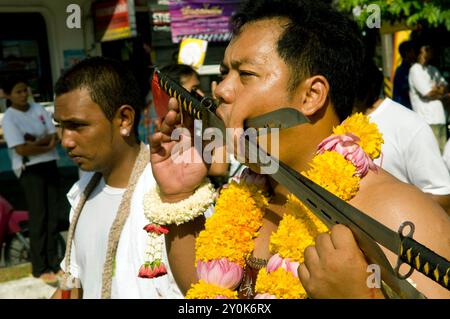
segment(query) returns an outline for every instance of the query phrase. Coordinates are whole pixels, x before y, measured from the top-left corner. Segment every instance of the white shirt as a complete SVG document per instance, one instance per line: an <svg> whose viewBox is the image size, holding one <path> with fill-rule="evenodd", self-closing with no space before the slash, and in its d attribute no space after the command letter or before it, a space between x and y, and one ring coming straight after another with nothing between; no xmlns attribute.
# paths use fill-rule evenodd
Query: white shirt
<svg viewBox="0 0 450 319"><path fill-rule="evenodd" d="M450 140L448 140L445 146L443 156L444 161L446 164L449 171L450 173Z"/></svg>
<svg viewBox="0 0 450 319"><path fill-rule="evenodd" d="M412 109L425 119L428 124L446 124L446 119L443 105L440 100L434 100L430 101L423 97L429 93L433 87L441 84L446 85L447 83L438 70L438 69L430 65L424 66L416 62L410 69L409 74L410 97Z"/></svg>
<svg viewBox="0 0 450 319"><path fill-rule="evenodd" d="M56 132L51 116L41 105L35 103L31 103L29 108L25 113L12 107L8 108L4 115L2 122L4 137L9 148L12 164L12 168L16 175L20 177L23 165L23 157L16 152L15 147L26 143L24 135L28 133L39 139L48 134L52 134ZM32 155L28 156L29 161L24 164L27 166L59 159L55 148L48 152L36 155Z"/></svg>
<svg viewBox="0 0 450 319"><path fill-rule="evenodd" d="M143 204L143 196L156 183L153 177L150 164L148 164L138 182L132 197L130 212L121 234L116 255L116 266L112 284L111 298L153 299L158 298L184 298L175 281L171 272L165 247L163 251L163 261L166 266L168 274L160 277L151 279L139 278L138 273L141 266L144 262L148 236L143 227L149 223L144 215ZM106 254L109 231L117 212L124 190L110 187L101 182L93 192L85 204L77 226L72 247L70 271L73 276L80 279L83 290L83 298L101 298L101 289L103 266ZM85 173L80 180L72 187L67 196L72 207L69 220L73 219L73 210L77 205L80 193L84 190L93 173ZM62 269L65 270L65 259L61 264Z"/></svg>
<svg viewBox="0 0 450 319"><path fill-rule="evenodd" d="M382 146L382 155L374 162L403 182L412 184L416 186L424 192L439 195L443 195L450 194L450 175L441 156L439 148L435 137L429 125L419 116L414 112L395 102L387 98L369 116L372 122L376 123L380 131L383 135L384 143Z"/></svg>

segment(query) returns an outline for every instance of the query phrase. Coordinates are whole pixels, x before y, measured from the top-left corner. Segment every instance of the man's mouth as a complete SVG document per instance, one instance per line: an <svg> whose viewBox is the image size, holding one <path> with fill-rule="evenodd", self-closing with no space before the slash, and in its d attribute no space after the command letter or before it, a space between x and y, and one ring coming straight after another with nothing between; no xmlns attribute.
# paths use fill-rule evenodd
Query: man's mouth
<svg viewBox="0 0 450 319"><path fill-rule="evenodd" d="M78 164L79 163L81 162L82 158L82 157L76 154L69 154L69 156L74 162Z"/></svg>

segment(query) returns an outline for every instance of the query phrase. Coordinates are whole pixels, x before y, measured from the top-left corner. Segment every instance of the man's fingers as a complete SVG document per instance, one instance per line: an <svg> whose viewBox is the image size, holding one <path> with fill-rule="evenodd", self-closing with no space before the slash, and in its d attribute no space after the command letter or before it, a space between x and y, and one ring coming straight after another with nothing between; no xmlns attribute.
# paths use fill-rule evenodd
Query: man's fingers
<svg viewBox="0 0 450 319"><path fill-rule="evenodd" d="M333 245L336 249L347 249L351 247L352 247L359 250L359 248L353 235L353 234L349 228L343 225L339 224L338 225L334 225L331 229L331 238Z"/></svg>
<svg viewBox="0 0 450 319"><path fill-rule="evenodd" d="M150 149L152 153L157 153L162 147L162 133L158 132L157 132L150 136L149 141Z"/></svg>
<svg viewBox="0 0 450 319"><path fill-rule="evenodd" d="M179 111L179 107L177 99L172 97L172 98L169 99L168 106L168 112L173 111L174 111L178 113Z"/></svg>
<svg viewBox="0 0 450 319"><path fill-rule="evenodd" d="M310 278L310 274L309 271L304 263L303 263L299 265L298 270L298 275L301 282L304 285L308 282Z"/></svg>
<svg viewBox="0 0 450 319"><path fill-rule="evenodd" d="M314 269L318 267L319 267L320 262L318 253L315 246L309 246L305 249L304 254L304 262L307 268L310 269Z"/></svg>
<svg viewBox="0 0 450 319"><path fill-rule="evenodd" d="M162 133L170 135L173 128L181 122L181 115L179 111L178 101L174 98L170 98L169 100L168 107L168 111L164 118L162 120L159 126L159 129Z"/></svg>
<svg viewBox="0 0 450 319"><path fill-rule="evenodd" d="M180 123L177 123L177 113L176 113L173 111L169 111L166 115L160 126L159 131L162 133L170 136L176 125Z"/></svg>
<svg viewBox="0 0 450 319"><path fill-rule="evenodd" d="M162 120L158 118L158 119L155 120L155 131L153 132L157 133L155 132L160 132L160 128L162 124Z"/></svg>
<svg viewBox="0 0 450 319"><path fill-rule="evenodd" d="M317 236L315 240L316 249L320 259L330 254L335 248L331 239L330 235L327 233L322 233Z"/></svg>

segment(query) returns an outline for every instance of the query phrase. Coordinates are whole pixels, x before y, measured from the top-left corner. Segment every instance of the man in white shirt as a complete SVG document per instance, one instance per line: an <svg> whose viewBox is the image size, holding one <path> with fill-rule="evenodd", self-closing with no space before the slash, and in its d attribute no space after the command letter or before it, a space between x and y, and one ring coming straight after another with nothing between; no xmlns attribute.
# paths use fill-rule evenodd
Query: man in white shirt
<svg viewBox="0 0 450 319"><path fill-rule="evenodd" d="M377 124L378 128L383 135L382 155L374 162L404 183L413 184L425 193L429 194L436 201L450 214L450 175L443 160L433 132L421 116L388 98L380 99L379 95L383 81L383 75L373 62L367 62L364 71L368 80L359 86L356 110L369 115L370 120Z"/></svg>
<svg viewBox="0 0 450 319"><path fill-rule="evenodd" d="M447 138L446 118L442 101L441 100L448 90L447 83L437 68L428 64L433 56L433 49L427 45L422 45L418 56L417 63L413 64L409 72L410 97L412 109L425 119L432 129L436 137L441 153L443 151Z"/></svg>
<svg viewBox="0 0 450 319"><path fill-rule="evenodd" d="M143 103L136 81L130 71L116 61L100 57L83 60L61 76L55 86L55 120L61 125L61 141L71 157L86 174L74 185L68 194L68 199L72 206L71 218L66 255L61 265L66 274L64 284L65 290L58 290L53 297L67 298L70 290L71 297L96 298L177 298L182 297L168 267L166 275L150 279L140 277L140 269L146 259L147 234L144 228L149 222L144 215L143 202L144 193L155 183L149 162L149 149L137 137L138 115ZM163 262L168 257L163 256Z"/></svg>

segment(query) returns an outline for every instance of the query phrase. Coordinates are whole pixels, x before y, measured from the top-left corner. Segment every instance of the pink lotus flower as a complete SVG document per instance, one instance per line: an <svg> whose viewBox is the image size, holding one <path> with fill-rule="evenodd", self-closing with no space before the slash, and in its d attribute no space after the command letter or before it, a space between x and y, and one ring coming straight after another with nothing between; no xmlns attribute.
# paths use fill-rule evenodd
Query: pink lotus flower
<svg viewBox="0 0 450 319"><path fill-rule="evenodd" d="M256 299L276 299L276 296L273 295L268 293L263 293L265 294L258 294L253 298Z"/></svg>
<svg viewBox="0 0 450 319"><path fill-rule="evenodd" d="M142 265L139 271L138 277L143 278L155 278L167 274L167 271L165 266L164 263L159 260L157 260L150 263L146 263Z"/></svg>
<svg viewBox="0 0 450 319"><path fill-rule="evenodd" d="M298 272L299 262L291 262L289 258L284 258L284 259L278 254L274 254L269 260L266 268L268 273L269 273L276 270L281 267L282 268L287 271L292 273L297 279L298 277Z"/></svg>
<svg viewBox="0 0 450 319"><path fill-rule="evenodd" d="M160 225L154 224L149 224L144 227L144 229L148 232L152 232L158 234L156 235L166 234L170 231L165 227Z"/></svg>
<svg viewBox="0 0 450 319"><path fill-rule="evenodd" d="M206 262L199 260L197 262L197 275L199 279L203 279L206 283L215 285L224 288L231 289L235 289L239 284L241 280L243 275L243 271L242 267L235 263L229 261L225 258L219 259L221 260L216 259Z"/></svg>
<svg viewBox="0 0 450 319"><path fill-rule="evenodd" d="M335 151L342 155L346 160L351 161L356 168L356 175L360 177L364 177L367 173L369 169L376 170L376 167L372 160L357 143L361 140L356 136L350 133L338 135L332 135L324 140L318 145L318 149L317 153L320 154L326 151Z"/></svg>

